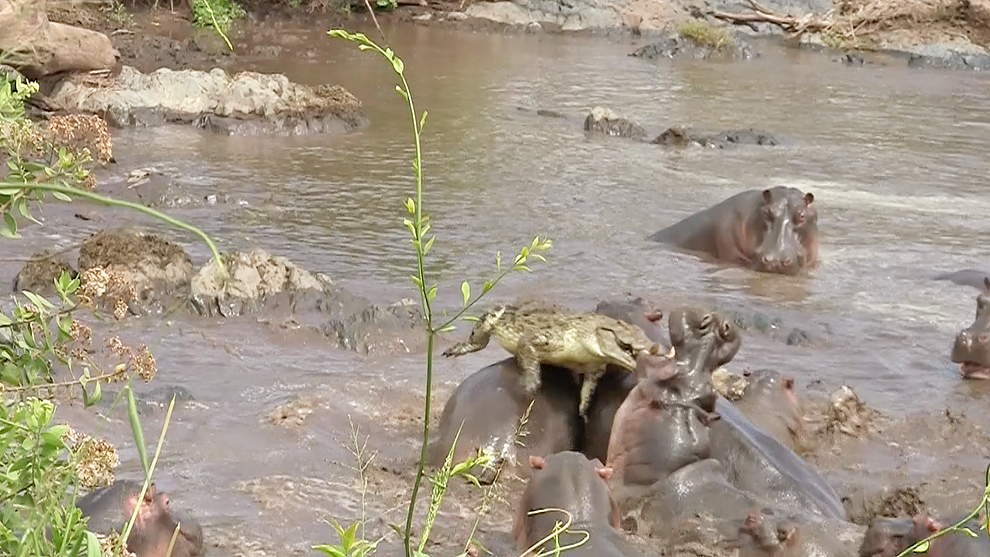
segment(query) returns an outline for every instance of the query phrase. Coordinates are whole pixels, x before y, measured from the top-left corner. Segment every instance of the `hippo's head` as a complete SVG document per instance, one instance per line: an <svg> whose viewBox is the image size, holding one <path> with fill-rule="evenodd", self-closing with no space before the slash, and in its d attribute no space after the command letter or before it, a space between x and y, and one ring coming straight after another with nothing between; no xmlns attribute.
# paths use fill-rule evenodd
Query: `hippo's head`
<svg viewBox="0 0 990 557"><path fill-rule="evenodd" d="M545 457L530 455L531 476L520 499L513 525L513 533L520 547L527 547L554 529L556 522L566 522L566 517L558 512L546 512L545 509L563 509L569 513L574 523L583 524L608 525L619 530L619 510L607 483L613 472L612 468L604 465L597 459L588 459L584 454L572 451L561 451Z"/></svg>
<svg viewBox="0 0 990 557"><path fill-rule="evenodd" d="M139 557L166 557L173 534L178 527L179 531L171 553L171 557L198 557L204 554L204 545L202 528L197 521L190 516L171 509L169 495L164 492L158 492L152 483L146 493L133 528L128 540L128 547ZM128 500L129 506L137 504L138 491Z"/></svg>
<svg viewBox="0 0 990 557"><path fill-rule="evenodd" d="M990 277L984 277L984 291L979 294L977 301L976 313L974 322L968 327L959 332L956 336L951 354L951 361L960 365L961 371L965 378L984 379L990 379Z"/></svg>
<svg viewBox="0 0 990 557"><path fill-rule="evenodd" d="M800 533L796 525L787 520L778 520L771 515L753 509L747 515L739 531L743 549L739 555L767 556L771 557L796 555L799 545L799 537Z"/></svg>
<svg viewBox="0 0 990 557"><path fill-rule="evenodd" d="M911 536L915 524L909 519L883 518L876 518L870 523L858 552L858 557L893 557L911 545Z"/></svg>
<svg viewBox="0 0 990 557"><path fill-rule="evenodd" d="M817 258L818 233L817 228L817 211L813 205L814 195L809 192L801 198L796 196L797 190L786 190L781 192L765 189L755 217L762 228L761 241L755 249L752 264L755 270L783 274L797 274Z"/></svg>
<svg viewBox="0 0 990 557"><path fill-rule="evenodd" d="M671 343L679 360L691 360L701 364L706 370L711 371L730 362L741 348L741 337L737 327L728 319L718 312L704 313L692 308L679 308L670 313L668 326Z"/></svg>

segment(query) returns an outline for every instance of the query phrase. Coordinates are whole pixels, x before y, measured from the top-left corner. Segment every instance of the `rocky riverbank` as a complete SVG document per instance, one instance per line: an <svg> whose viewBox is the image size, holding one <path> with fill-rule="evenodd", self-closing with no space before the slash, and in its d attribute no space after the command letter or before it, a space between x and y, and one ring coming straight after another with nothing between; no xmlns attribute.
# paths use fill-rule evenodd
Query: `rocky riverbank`
<svg viewBox="0 0 990 557"><path fill-rule="evenodd" d="M580 0L573 2L545 0L477 1L432 2L428 5L402 5L394 11L376 14L382 26L400 22L492 32L525 33L559 33L641 37L651 50L642 57L726 59L746 59L760 55L753 39L768 38L787 44L823 51L837 61L852 65L875 64L960 69L990 69L990 0L835 0L771 0L761 3L748 0L678 0L670 3L653 0ZM240 56L277 55L278 47L234 45L234 53L210 30L192 32L188 7L176 8L176 12L123 7L119 4L107 4L97 8L48 6L49 20L106 33L119 53L120 62L148 72L159 68L208 70L227 66ZM321 28L363 24L369 17L361 7L345 8L324 2L285 4L247 4L248 18L234 25L233 36L241 28L286 24L304 18L308 25Z"/></svg>

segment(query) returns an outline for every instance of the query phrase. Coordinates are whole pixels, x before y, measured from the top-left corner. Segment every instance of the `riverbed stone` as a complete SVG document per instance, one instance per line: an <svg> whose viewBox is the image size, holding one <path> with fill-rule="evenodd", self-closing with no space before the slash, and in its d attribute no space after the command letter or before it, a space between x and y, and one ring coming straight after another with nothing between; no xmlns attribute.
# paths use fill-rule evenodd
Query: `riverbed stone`
<svg viewBox="0 0 990 557"><path fill-rule="evenodd" d="M71 277L75 278L79 274L68 261L61 256L49 250L45 250L31 255L19 273L14 277L13 292L21 292L25 290L43 296L48 297L56 295L55 283L63 272L68 272Z"/></svg>
<svg viewBox="0 0 990 557"><path fill-rule="evenodd" d="M558 26L563 31L595 30L621 28L623 24L622 10L629 3L625 0L518 0L513 2L506 1L498 2L477 2L470 5L464 12L470 17L489 20L509 25L528 26L534 23Z"/></svg>
<svg viewBox="0 0 990 557"><path fill-rule="evenodd" d="M646 132L641 126L630 120L620 116L609 108L598 106L591 109L584 122L584 131L600 133L611 136L625 137L635 139L641 139L646 136Z"/></svg>
<svg viewBox="0 0 990 557"><path fill-rule="evenodd" d="M722 149L742 145L775 146L780 142L768 132L751 128L742 130L728 130L709 134L696 132L682 126L674 126L666 130L655 138L651 143L671 147L679 147L698 146L707 148Z"/></svg>
<svg viewBox="0 0 990 557"><path fill-rule="evenodd" d="M266 134L285 135L346 132L365 126L367 121L360 101L341 86L321 85L314 88L292 82L283 74L266 74L246 71L230 75L219 67L210 71L161 69L145 74L129 66L123 66L118 76L95 82L82 76L68 76L55 86L50 96L53 105L67 111L104 114L111 125L121 127L134 125L191 124L223 134L250 135Z"/></svg>
<svg viewBox="0 0 990 557"><path fill-rule="evenodd" d="M712 27L710 33L716 33L724 40L700 40L683 34L679 32L666 34L658 41L644 46L631 53L630 56L651 60L665 58L670 59L677 58L707 60L746 60L759 57L751 43L720 27Z"/></svg>
<svg viewBox="0 0 990 557"><path fill-rule="evenodd" d="M189 285L194 271L191 259L181 246L159 235L128 228L117 228L99 231L84 241L80 248L78 263L79 272L83 275L83 293L89 293L97 307L113 311L122 319L121 303L126 304L130 313L142 314L152 312L161 313L177 299L187 296Z"/></svg>

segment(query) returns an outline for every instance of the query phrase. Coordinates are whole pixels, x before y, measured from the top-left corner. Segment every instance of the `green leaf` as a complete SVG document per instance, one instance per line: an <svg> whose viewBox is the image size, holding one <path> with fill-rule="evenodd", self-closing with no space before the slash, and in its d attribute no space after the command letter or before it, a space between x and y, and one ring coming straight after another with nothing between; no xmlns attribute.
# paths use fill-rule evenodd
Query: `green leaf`
<svg viewBox="0 0 990 557"><path fill-rule="evenodd" d="M46 299L37 295L32 292L26 290L22 292L34 305L40 309L50 309L54 308L54 305Z"/></svg>
<svg viewBox="0 0 990 557"><path fill-rule="evenodd" d="M501 271L501 252L497 250L496 255L496 266L497 270Z"/></svg>
<svg viewBox="0 0 990 557"><path fill-rule="evenodd" d="M85 533L86 535L86 557L101 557L101 550L99 541L95 533L87 530Z"/></svg>
<svg viewBox="0 0 990 557"><path fill-rule="evenodd" d="M930 546L930 542L926 540L920 545L913 550L914 553L925 553L929 550Z"/></svg>
<svg viewBox="0 0 990 557"><path fill-rule="evenodd" d="M415 214L415 201L410 197L405 201L405 205L409 214Z"/></svg>
<svg viewBox="0 0 990 557"><path fill-rule="evenodd" d="M3 214L5 227L0 227L0 235L10 239L17 239L21 237L17 232L17 224L13 216L9 212Z"/></svg>
<svg viewBox="0 0 990 557"><path fill-rule="evenodd" d="M959 528L959 530L966 532L968 535L974 538L978 538L979 536L969 528L964 526Z"/></svg>
<svg viewBox="0 0 990 557"><path fill-rule="evenodd" d="M435 285L429 289L427 293L427 298L430 302L431 301L436 298L437 293L439 288Z"/></svg>
<svg viewBox="0 0 990 557"><path fill-rule="evenodd" d="M453 324L445 326L437 331L439 333L443 333L452 331L456 329L456 328Z"/></svg>
<svg viewBox="0 0 990 557"><path fill-rule="evenodd" d="M476 316L462 316L461 318L463 321L476 323L480 321L480 318Z"/></svg>
<svg viewBox="0 0 990 557"><path fill-rule="evenodd" d="M64 202L71 202L73 199L64 193L57 191L51 191L50 193L57 199Z"/></svg>
<svg viewBox="0 0 990 557"><path fill-rule="evenodd" d="M88 392L86 387L82 385L84 403L84 407L88 408L98 404L102 397L102 390L99 381L94 381L92 391Z"/></svg>
<svg viewBox="0 0 990 557"><path fill-rule="evenodd" d="M468 282L464 281L461 286L461 290L463 302L463 306L467 306L469 299L470 301L471 291L470 286Z"/></svg>
<svg viewBox="0 0 990 557"><path fill-rule="evenodd" d="M435 239L435 235L434 234L426 243L426 244L423 249L423 255L425 256L429 253L432 248Z"/></svg>
<svg viewBox="0 0 990 557"><path fill-rule="evenodd" d="M404 65L402 59L394 55L391 59L392 65L394 70L396 74L403 75Z"/></svg>
<svg viewBox="0 0 990 557"><path fill-rule="evenodd" d="M425 124L425 122L427 118L428 111L424 110L422 116L420 120L419 127L419 128L421 132Z"/></svg>
<svg viewBox="0 0 990 557"><path fill-rule="evenodd" d="M343 552L341 546L321 545L312 546L312 549L322 552L332 557L349 557L347 554Z"/></svg>
<svg viewBox="0 0 990 557"><path fill-rule="evenodd" d="M400 94L401 96L407 100L409 98L407 93L398 85L396 85L395 88L396 92Z"/></svg>
<svg viewBox="0 0 990 557"><path fill-rule="evenodd" d="M150 468L147 453L147 449L144 441L143 432L140 421L132 388L128 384L125 388L127 398L129 418L134 442L145 474L145 479L148 479Z"/></svg>

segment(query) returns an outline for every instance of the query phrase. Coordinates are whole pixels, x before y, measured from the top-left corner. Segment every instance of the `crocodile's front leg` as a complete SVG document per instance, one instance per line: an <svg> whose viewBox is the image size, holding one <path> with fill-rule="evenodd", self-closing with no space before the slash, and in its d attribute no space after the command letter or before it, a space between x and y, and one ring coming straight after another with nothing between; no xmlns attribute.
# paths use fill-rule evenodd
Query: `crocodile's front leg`
<svg viewBox="0 0 990 557"><path fill-rule="evenodd" d="M517 342L516 358L517 364L522 373L523 387L527 395L534 396L541 386L541 355L545 353L548 345L547 338L541 333L529 333L521 336Z"/></svg>

